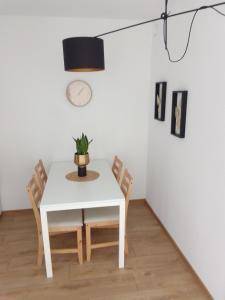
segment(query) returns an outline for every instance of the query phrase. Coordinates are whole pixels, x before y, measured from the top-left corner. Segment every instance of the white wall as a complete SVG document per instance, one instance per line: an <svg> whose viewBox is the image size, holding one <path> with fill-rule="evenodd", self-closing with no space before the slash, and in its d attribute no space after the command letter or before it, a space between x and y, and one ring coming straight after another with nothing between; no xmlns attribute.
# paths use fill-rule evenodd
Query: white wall
<svg viewBox="0 0 225 300"><path fill-rule="evenodd" d="M0 24L0 160L0 188L3 210L23 208L29 207L25 187L33 171L34 166L38 159L42 158L47 166L55 160L73 159L74 147L72 136L77 136L84 132L94 140L90 147L90 158L105 158L111 163L112 159L115 154L119 155L135 178L134 190L132 198L145 198L146 184L148 110L150 91L151 32L148 26L143 29L136 29L105 37L105 49L106 71L94 73L70 73L64 72L63 67L62 39L70 36L95 35L122 26L133 23L132 21L58 18L32 17L0 17ZM76 79L86 80L93 88L93 97L91 103L83 108L76 108L69 103L65 96L65 90L68 83Z"/></svg>
<svg viewBox="0 0 225 300"><path fill-rule="evenodd" d="M173 64L169 63L164 49L162 37L162 28L160 24L156 25L154 31L153 46L152 87L149 132L149 153L147 191L147 198L150 204L206 286L216 300L225 299L225 196L225 137L224 133L225 123L225 100L224 96L225 76L224 70L225 62L225 18L212 11L205 11L200 13L194 24L190 47L186 57L180 64ZM178 139L170 134L172 90L184 89L189 91L187 112L186 139ZM180 56L184 48L187 36L187 31L191 15L169 20L169 46L173 58ZM168 81L168 87L166 109L166 122L161 122L154 120L154 86L156 81ZM175 0L170 3L169 9L173 12L209 3L209 1L181 1ZM221 8L225 12L225 7Z"/></svg>

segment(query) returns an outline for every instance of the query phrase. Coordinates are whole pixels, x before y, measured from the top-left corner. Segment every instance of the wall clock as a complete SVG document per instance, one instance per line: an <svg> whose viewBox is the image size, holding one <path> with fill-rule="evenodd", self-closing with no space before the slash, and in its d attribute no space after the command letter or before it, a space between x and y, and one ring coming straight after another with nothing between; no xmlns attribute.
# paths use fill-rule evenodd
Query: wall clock
<svg viewBox="0 0 225 300"><path fill-rule="evenodd" d="M68 84L66 91L66 95L71 104L75 105L76 106L83 106L89 103L91 99L92 95L92 90L89 84L86 82L82 80L75 80Z"/></svg>

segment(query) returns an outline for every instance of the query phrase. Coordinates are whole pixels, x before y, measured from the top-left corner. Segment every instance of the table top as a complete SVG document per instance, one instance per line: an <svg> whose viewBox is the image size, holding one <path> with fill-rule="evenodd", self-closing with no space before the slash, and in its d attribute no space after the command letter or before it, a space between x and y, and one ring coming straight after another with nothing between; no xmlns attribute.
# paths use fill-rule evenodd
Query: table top
<svg viewBox="0 0 225 300"><path fill-rule="evenodd" d="M87 167L87 170L92 170L96 171L101 175L95 181L81 182L70 181L65 178L66 174L77 170L77 167L72 160L68 161L53 162L51 166L46 185L40 206L41 210L43 208L47 210L55 210L77 208L100 207L105 206L118 205L124 200L124 196L112 172L109 164L104 160L92 160Z"/></svg>

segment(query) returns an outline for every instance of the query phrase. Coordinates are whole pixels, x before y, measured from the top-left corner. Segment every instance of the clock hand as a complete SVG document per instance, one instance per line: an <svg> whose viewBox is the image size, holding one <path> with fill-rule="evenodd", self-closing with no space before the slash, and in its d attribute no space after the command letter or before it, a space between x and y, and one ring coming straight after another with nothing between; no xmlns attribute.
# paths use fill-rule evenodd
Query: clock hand
<svg viewBox="0 0 225 300"><path fill-rule="evenodd" d="M84 89L83 87L79 92L78 94L79 96Z"/></svg>

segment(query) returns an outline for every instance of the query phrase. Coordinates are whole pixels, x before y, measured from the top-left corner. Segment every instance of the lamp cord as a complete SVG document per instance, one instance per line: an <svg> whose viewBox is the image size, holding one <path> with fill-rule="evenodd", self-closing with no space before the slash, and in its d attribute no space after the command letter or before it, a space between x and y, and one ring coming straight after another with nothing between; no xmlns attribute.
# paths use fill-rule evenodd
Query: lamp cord
<svg viewBox="0 0 225 300"><path fill-rule="evenodd" d="M225 17L225 13L223 13L214 7L211 7L211 9L212 9L218 13L219 14Z"/></svg>
<svg viewBox="0 0 225 300"><path fill-rule="evenodd" d="M189 48L191 37L192 30L195 19L199 11L211 8L212 9L217 13L225 17L225 13L224 13L219 10L215 8L215 6L217 7L223 5L225 5L225 2L222 2L207 6L202 6L198 8L180 12L173 14L167 14L168 2L168 0L165 0L165 12L161 14L162 15L158 18L149 20L131 25L107 32L95 36L93 37L97 38L114 33L124 30L143 25L157 21L163 20L163 37L166 53L167 51L168 58L170 62L175 63L180 62L186 55ZM185 49L183 53L179 59L172 59L171 56L170 51L167 44L168 40L168 31L167 33L168 21L167 23L168 18L175 17L189 13L190 13L194 12L189 29L188 37Z"/></svg>
<svg viewBox="0 0 225 300"><path fill-rule="evenodd" d="M192 19L189 30L188 37L185 49L183 53L179 59L172 59L171 56L169 48L168 50L167 39L167 19L168 18L164 19L163 26L163 38L165 46L165 49L167 53L169 61L173 63L176 63L181 61L186 55L189 48L191 37L192 30L195 19L199 11L200 10L205 7L201 7L197 9L196 10L192 18ZM223 13L219 10L214 7L209 6L209 8L213 9L215 12L225 17L225 13Z"/></svg>

